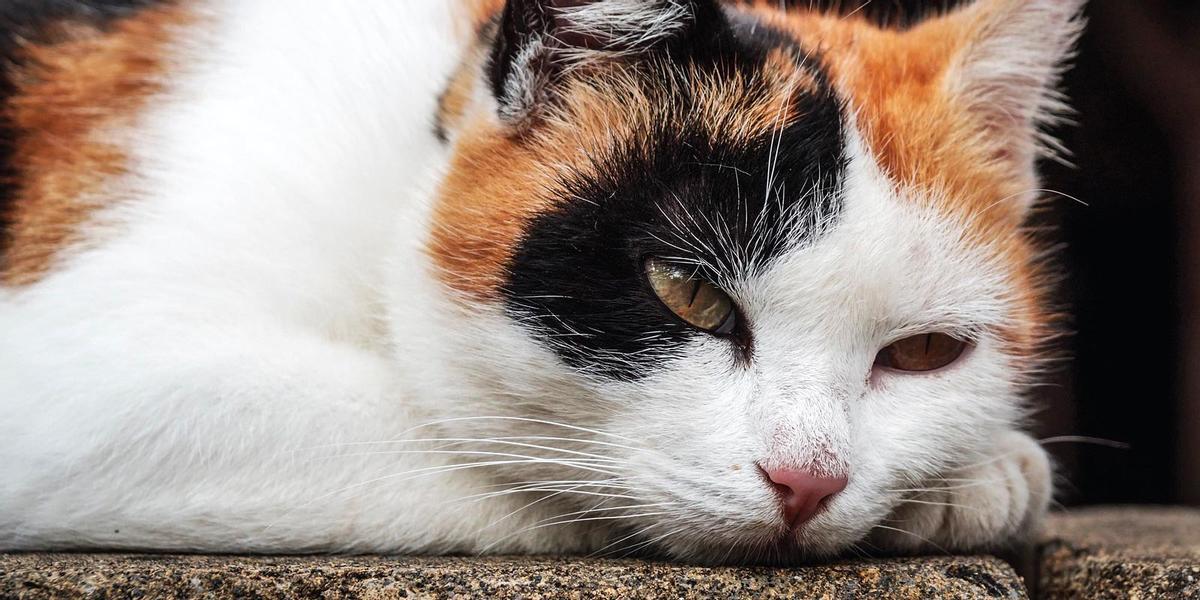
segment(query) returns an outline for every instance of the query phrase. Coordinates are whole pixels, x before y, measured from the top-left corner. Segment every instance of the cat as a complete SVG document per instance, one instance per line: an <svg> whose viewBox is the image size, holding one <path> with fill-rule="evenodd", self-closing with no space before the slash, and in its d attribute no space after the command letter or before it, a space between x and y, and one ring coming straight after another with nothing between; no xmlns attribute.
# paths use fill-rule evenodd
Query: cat
<svg viewBox="0 0 1200 600"><path fill-rule="evenodd" d="M698 563L796 563L859 551L891 553L969 551L1021 544L1036 528L1053 494L1053 466L1027 427L1029 398L1058 326L1045 250L1024 224L1039 199L1037 162L1061 150L1046 131L1066 110L1057 86L1082 27L1082 0L978 0L901 29L875 25L861 16L760 0L361 0L327 8L281 0L12 1L0 13L4 28L4 241L0 269L0 547L7 550L90 549L226 552L543 553L656 556Z"/></svg>

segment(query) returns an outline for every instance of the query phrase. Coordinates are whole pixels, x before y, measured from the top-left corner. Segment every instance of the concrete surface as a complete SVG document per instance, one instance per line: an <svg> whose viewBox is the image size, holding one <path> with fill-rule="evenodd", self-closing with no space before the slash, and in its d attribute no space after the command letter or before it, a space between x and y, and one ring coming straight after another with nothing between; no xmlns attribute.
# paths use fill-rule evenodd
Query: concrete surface
<svg viewBox="0 0 1200 600"><path fill-rule="evenodd" d="M941 558L857 562L800 569L743 568L701 568L650 562L545 558L432 558L320 557L257 558L240 557L32 554L0 556L0 598L157 598L161 597L258 598L499 598L547 599L570 598L788 598L869 599L873 600L935 598L964 599L1018 599L1027 597L1019 579L1007 564L991 558Z"/></svg>
<svg viewBox="0 0 1200 600"><path fill-rule="evenodd" d="M237 598L519 598L531 600L557 598L793 598L882 600L936 598L965 599L1019 599L1028 597L1021 580L1007 563L992 557L936 557L849 561L830 565L795 568L706 568L645 561L558 558L280 557L252 557L110 554L0 554L0 598L158 598L162 597ZM1052 599L1200 599L1200 510L1176 508L1113 508L1084 509L1051 517L1037 551L1030 558L1034 597Z"/></svg>
<svg viewBox="0 0 1200 600"><path fill-rule="evenodd" d="M1056 516L1048 523L1040 553L1040 572L1037 585L1040 597L1048 599L1156 599L1173 600L1200 597L1200 510L1162 507L1114 507L1079 510Z"/></svg>

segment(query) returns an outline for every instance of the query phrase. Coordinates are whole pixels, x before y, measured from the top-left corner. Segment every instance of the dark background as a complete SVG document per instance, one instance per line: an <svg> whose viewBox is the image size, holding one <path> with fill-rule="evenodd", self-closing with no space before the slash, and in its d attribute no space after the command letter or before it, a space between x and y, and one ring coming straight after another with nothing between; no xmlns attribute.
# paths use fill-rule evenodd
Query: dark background
<svg viewBox="0 0 1200 600"><path fill-rule="evenodd" d="M1060 501L1067 505L1103 503L1200 503L1200 318L1200 282L1192 284L1200 265L1200 201L1200 2L1189 0L1092 0L1087 9L1089 25L1073 67L1063 82L1078 114L1057 133L1071 151L1074 168L1050 163L1043 166L1046 187L1082 200L1087 206L1062 198L1052 199L1035 223L1048 227L1048 238L1064 246L1056 258L1066 276L1059 293L1075 316L1069 327L1074 333L1061 344L1071 358L1036 395L1041 407L1039 437L1088 436L1129 444L1127 450L1079 442L1047 444L1063 468ZM901 27L963 2L954 0L794 0L796 4L821 5Z"/></svg>

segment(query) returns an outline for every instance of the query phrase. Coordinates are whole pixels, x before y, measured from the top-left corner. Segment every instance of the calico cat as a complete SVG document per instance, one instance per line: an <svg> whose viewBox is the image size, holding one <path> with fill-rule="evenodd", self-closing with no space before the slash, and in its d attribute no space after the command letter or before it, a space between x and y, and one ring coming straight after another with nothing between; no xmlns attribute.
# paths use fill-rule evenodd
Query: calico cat
<svg viewBox="0 0 1200 600"><path fill-rule="evenodd" d="M1055 325L1043 250L1023 224L1039 198L1036 162L1058 147L1043 131L1065 109L1056 85L1081 28L1081 0L980 0L905 29L879 27L860 17L760 0L362 0L323 7L280 0L21 0L2 7L4 231L0 270L0 547L8 550L86 548L259 552L649 553L695 562L794 562L858 549L891 552L968 550L1013 544L1034 528L1052 496L1051 466L1042 448L1020 428Z"/></svg>

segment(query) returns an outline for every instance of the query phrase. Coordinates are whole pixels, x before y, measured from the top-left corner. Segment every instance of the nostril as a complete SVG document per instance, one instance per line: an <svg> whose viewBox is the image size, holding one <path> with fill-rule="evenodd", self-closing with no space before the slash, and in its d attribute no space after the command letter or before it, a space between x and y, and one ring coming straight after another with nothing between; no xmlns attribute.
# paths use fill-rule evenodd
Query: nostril
<svg viewBox="0 0 1200 600"><path fill-rule="evenodd" d="M770 481L768 475L768 481L778 495L785 500L794 494L793 490L786 485Z"/></svg>
<svg viewBox="0 0 1200 600"><path fill-rule="evenodd" d="M777 494L782 498L785 498L793 494L792 489L788 486L773 479L770 472L761 466L758 466L758 471L768 485L772 487Z"/></svg>
<svg viewBox="0 0 1200 600"><path fill-rule="evenodd" d="M848 484L848 478L844 476L831 477L815 475L804 469L767 469L760 466L760 470L769 484L773 487L780 499L785 522L792 527L797 527L810 520L821 511L831 498L845 489Z"/></svg>

